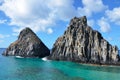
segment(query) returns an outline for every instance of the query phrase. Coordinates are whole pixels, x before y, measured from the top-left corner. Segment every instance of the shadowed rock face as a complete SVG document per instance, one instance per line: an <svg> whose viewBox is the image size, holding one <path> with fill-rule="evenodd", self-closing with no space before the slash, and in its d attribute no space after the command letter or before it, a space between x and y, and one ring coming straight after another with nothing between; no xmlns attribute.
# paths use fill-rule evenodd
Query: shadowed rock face
<svg viewBox="0 0 120 80"><path fill-rule="evenodd" d="M3 54L3 55L8 56L15 56L30 57L41 57L39 58L47 56L50 54L50 51L43 43L37 36L30 28L27 28L23 29L20 33L20 34L18 38L18 40L17 40L10 45Z"/></svg>
<svg viewBox="0 0 120 80"><path fill-rule="evenodd" d="M118 62L118 48L115 46L113 46L106 41L99 32L94 30L89 26L87 25L87 21L86 16L84 16L80 18L75 17L71 20L69 25L67 29L62 36L58 38L53 46L52 50L52 54L50 56L51 59L60 60L77 61L77 62L98 63L102 64L107 63L114 63Z"/></svg>

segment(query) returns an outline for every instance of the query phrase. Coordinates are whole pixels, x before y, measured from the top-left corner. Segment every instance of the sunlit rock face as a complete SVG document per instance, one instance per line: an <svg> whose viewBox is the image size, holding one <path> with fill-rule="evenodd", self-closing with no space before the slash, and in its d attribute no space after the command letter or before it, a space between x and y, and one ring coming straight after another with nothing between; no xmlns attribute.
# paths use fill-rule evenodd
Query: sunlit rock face
<svg viewBox="0 0 120 80"><path fill-rule="evenodd" d="M19 34L18 40L17 40L10 45L3 54L3 55L8 56L15 56L30 57L41 57L39 58L47 56L50 54L50 51L44 44L37 36L30 28L26 28L24 29L20 32L20 36Z"/></svg>
<svg viewBox="0 0 120 80"><path fill-rule="evenodd" d="M51 52L50 58L56 60L63 60L74 61L86 63L98 63L102 64L106 63L110 64L108 63L114 63L118 62L119 58L118 53L118 48L116 46L112 46L108 41L106 41L98 31L94 30L89 26L87 24L87 20L86 16L84 16L79 18L75 17L72 19L71 20L69 25L67 29L62 36L59 37L54 44L52 50L52 54Z"/></svg>

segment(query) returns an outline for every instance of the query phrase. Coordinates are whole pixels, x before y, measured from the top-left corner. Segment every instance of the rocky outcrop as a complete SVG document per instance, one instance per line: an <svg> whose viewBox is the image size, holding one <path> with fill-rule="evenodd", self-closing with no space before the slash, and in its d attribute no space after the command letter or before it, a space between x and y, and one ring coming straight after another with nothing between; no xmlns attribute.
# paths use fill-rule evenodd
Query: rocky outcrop
<svg viewBox="0 0 120 80"><path fill-rule="evenodd" d="M37 36L30 28L26 28L24 29L20 32L20 36L19 34L18 40L17 40L10 45L3 54L3 55L8 56L15 56L30 57L41 57L39 58L47 56L50 54L50 51L44 44Z"/></svg>
<svg viewBox="0 0 120 80"><path fill-rule="evenodd" d="M63 60L74 61L86 63L91 63L108 64L106 63L110 64L114 64L118 62L119 58L118 52L118 48L115 46L113 46L106 41L99 32L94 30L89 26L87 25L87 21L86 16L84 16L80 18L74 17L71 21L67 29L62 36L58 38L53 46L52 50L52 54L50 56L51 59L59 60Z"/></svg>

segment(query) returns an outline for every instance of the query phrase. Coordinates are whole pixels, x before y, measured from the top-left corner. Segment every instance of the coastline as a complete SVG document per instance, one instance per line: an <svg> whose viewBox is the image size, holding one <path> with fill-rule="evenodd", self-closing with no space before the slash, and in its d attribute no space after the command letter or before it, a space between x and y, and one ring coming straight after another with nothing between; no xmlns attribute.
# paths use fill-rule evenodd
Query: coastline
<svg viewBox="0 0 120 80"><path fill-rule="evenodd" d="M78 63L84 65L94 66L107 67L120 67L120 64L100 64L102 65L98 64L86 63Z"/></svg>
<svg viewBox="0 0 120 80"><path fill-rule="evenodd" d="M84 62L76 61L67 60L63 60L51 59L48 55L47 60L60 61L64 61L68 62L66 61L71 62L78 63L84 65L97 66L102 66L115 67L120 67L120 62L112 63L108 62L110 63L94 63L90 62L92 63L88 62Z"/></svg>
<svg viewBox="0 0 120 80"><path fill-rule="evenodd" d="M67 60L63 60L51 59L50 56L45 57L41 58L37 57L26 57L16 56L18 57L14 56L4 56L7 57L14 57L19 59L26 58L38 58L44 61L62 61L69 62L78 63L83 65L96 66L101 66L102 68L102 66L115 67L120 67L120 62L114 63L95 63L85 62L75 61ZM0 54L3 56L5 55Z"/></svg>

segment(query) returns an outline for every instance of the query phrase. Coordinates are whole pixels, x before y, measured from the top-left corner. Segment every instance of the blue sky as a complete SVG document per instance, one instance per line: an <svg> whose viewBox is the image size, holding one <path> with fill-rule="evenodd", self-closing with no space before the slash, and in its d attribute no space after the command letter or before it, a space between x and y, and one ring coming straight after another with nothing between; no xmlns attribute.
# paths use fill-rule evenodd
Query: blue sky
<svg viewBox="0 0 120 80"><path fill-rule="evenodd" d="M102 34L105 39L109 41L109 43L113 45L117 45L120 50L120 47L120 4L120 0L0 0L0 46L1 48L5 48L9 46L10 44L16 40L17 40L18 35L21 30L26 27L30 27L38 36L47 46L47 47L52 48L53 45L56 39L63 34L65 30L66 30L70 20L72 18L75 16L80 17L85 15L86 16L87 16L88 21L88 25L90 25L94 30L98 30Z"/></svg>

